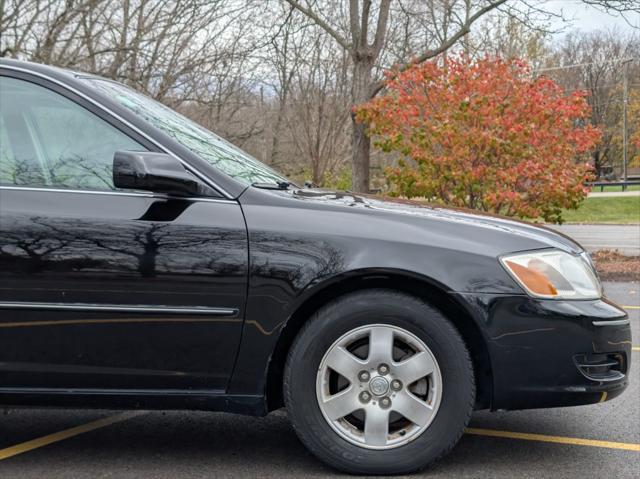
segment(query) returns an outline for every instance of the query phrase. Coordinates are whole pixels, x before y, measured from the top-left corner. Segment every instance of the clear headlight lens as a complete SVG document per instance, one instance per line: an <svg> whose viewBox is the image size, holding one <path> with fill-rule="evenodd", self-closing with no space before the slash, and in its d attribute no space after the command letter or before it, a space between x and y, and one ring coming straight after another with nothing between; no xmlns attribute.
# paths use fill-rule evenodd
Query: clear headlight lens
<svg viewBox="0 0 640 479"><path fill-rule="evenodd" d="M592 266L581 256L577 256L558 250L540 251L503 256L499 260L515 280L532 296L542 298L565 299L597 299L601 297L601 288Z"/></svg>

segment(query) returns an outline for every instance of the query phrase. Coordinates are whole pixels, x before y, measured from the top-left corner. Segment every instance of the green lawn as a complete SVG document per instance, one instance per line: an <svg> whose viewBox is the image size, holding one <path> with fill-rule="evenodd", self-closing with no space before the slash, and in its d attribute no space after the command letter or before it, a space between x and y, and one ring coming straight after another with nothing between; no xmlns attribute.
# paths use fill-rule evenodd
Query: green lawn
<svg viewBox="0 0 640 479"><path fill-rule="evenodd" d="M563 218L566 223L602 223L625 224L640 224L640 197L635 196L631 197L605 197L599 198L595 197L587 198L577 210L565 210L562 215Z"/></svg>
<svg viewBox="0 0 640 479"><path fill-rule="evenodd" d="M603 192L622 192L622 187L620 186L606 186L603 188ZM631 185L627 187L626 191L636 191L640 190L640 185ZM595 193L599 193L600 191L600 187L593 187L591 191Z"/></svg>

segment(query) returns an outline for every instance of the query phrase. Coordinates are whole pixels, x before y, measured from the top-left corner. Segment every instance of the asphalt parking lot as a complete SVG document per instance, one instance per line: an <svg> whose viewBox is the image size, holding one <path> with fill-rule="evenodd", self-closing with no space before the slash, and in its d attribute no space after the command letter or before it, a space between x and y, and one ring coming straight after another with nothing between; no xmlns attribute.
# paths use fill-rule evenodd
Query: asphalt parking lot
<svg viewBox="0 0 640 479"><path fill-rule="evenodd" d="M593 252L604 249L617 250L623 254L636 256L640 254L640 225L636 224L626 225L578 224L565 224L561 225L549 225L549 227L569 236L577 241L588 251Z"/></svg>
<svg viewBox="0 0 640 479"><path fill-rule="evenodd" d="M109 478L318 477L340 477L309 454L297 439L282 410L263 418L251 418L226 414L193 412L140 412L53 410L31 409L0 411L0 478ZM609 297L626 307L632 320L634 343L632 366L632 385L621 397L603 404L573 408L490 413L480 412L474 414L468 432L450 455L429 470L415 476L464 478L595 477L640 478L640 285L636 283L607 283L605 288Z"/></svg>

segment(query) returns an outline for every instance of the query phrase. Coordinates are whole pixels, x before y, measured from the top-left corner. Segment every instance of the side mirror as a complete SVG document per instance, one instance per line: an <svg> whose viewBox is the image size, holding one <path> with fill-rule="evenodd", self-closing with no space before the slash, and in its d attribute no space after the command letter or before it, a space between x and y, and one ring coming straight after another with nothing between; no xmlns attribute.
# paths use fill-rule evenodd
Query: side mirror
<svg viewBox="0 0 640 479"><path fill-rule="evenodd" d="M179 196L196 196L200 190L200 185L197 180L188 173L180 162L169 154L139 151L121 151L115 151L113 162L113 178L114 186L119 188L145 190Z"/></svg>

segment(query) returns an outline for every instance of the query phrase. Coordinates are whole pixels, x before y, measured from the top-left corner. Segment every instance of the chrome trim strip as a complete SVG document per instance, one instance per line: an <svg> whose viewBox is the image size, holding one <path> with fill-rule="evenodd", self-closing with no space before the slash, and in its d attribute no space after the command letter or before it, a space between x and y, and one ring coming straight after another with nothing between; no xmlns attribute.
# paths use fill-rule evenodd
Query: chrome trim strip
<svg viewBox="0 0 640 479"><path fill-rule="evenodd" d="M88 388L48 388L26 387L6 387L2 386L0 389L0 394L44 394L48 395L52 394L59 395L98 395L121 396L133 395L134 396L159 396L163 397L168 396L221 396L228 397L224 390L208 389L198 389L194 390L178 389L173 390L159 389L110 389ZM140 412L145 413L142 411L134 411L134 413Z"/></svg>
<svg viewBox="0 0 640 479"><path fill-rule="evenodd" d="M0 185L1 190L35 191L42 192L51 192L76 193L102 195L128 196L153 198L158 196L152 193L143 193L129 192L111 191L89 190L79 190L59 188L35 187L12 186L6 185Z"/></svg>
<svg viewBox="0 0 640 479"><path fill-rule="evenodd" d="M172 156L179 161L186 168L191 171L204 182L221 193L229 199L234 199L233 195L229 193L205 175L163 145L152 138L134 125L111 110L82 92L70 86L59 80L42 73L27 69L5 64L0 64L0 68L21 72L41 78L56 84L81 97L124 124L131 129L152 143L166 153Z"/></svg>
<svg viewBox="0 0 640 479"><path fill-rule="evenodd" d="M190 201L207 202L212 202L232 204L238 204L235 200L219 198L197 197L188 197L174 196L152 193L145 193L118 191L81 190L57 188L35 187L9 186L0 185L0 190L34 191L41 192L67 193L82 194L106 195L117 196L141 197L167 200L172 199L177 199Z"/></svg>
<svg viewBox="0 0 640 479"><path fill-rule="evenodd" d="M593 321L592 324L599 327L604 326L616 326L629 325L630 323L630 319L623 319L619 320L599 321Z"/></svg>
<svg viewBox="0 0 640 479"><path fill-rule="evenodd" d="M29 302L10 302L0 301L0 309L32 309L55 310L91 311L104 312L128 312L170 314L192 314L203 315L232 316L238 314L238 309L230 308L189 307L138 305L105 305L78 303L51 303Z"/></svg>

